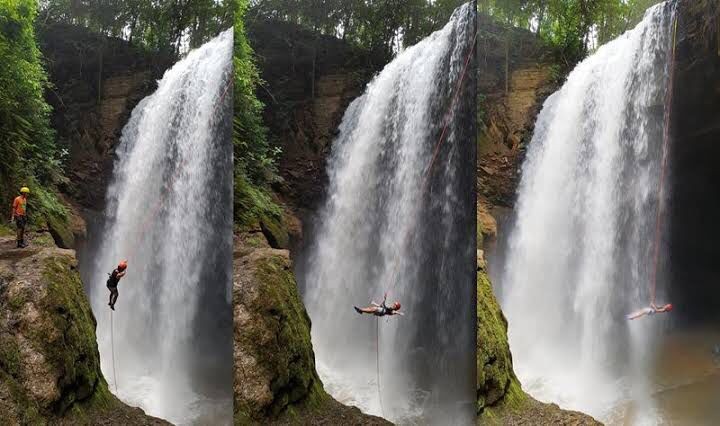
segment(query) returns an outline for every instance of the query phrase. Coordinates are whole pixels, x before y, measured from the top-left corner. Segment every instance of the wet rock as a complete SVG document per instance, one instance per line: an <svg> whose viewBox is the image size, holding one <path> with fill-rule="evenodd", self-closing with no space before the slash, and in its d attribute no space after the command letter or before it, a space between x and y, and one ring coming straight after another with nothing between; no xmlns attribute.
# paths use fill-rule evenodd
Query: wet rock
<svg viewBox="0 0 720 426"><path fill-rule="evenodd" d="M258 424L328 425L339 424L368 425L385 425L389 423L379 418L362 414L357 408L345 406L333 400L324 390L315 368L315 359L310 336L310 320L302 303L291 267L289 252L264 246L246 247L247 241L254 241L253 237L236 235L235 244L233 294L234 326L234 395L235 425Z"/></svg>
<svg viewBox="0 0 720 426"><path fill-rule="evenodd" d="M101 372L95 332L96 323L79 277L74 251L56 248L47 234L32 237L30 248L14 249L14 238L0 236L0 416L5 424L161 424L167 423L144 415L142 411L125 406L110 393ZM125 422L114 421L119 415Z"/></svg>

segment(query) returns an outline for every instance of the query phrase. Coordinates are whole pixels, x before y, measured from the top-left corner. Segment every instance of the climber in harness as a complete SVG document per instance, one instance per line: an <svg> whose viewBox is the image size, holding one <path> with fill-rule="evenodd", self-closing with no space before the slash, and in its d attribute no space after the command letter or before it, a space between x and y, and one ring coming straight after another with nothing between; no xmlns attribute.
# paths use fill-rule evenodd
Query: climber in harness
<svg viewBox="0 0 720 426"><path fill-rule="evenodd" d="M118 284L121 278L125 276L127 267L127 260L123 260L118 264L117 268L112 271L109 275L107 282L107 286L110 292L109 303L110 308L114 311L114 306L116 302L119 295L118 288Z"/></svg>
<svg viewBox="0 0 720 426"><path fill-rule="evenodd" d="M651 303L649 307L645 308L627 316L627 319L632 320L648 315L653 315L657 313L664 313L672 311L673 307L672 304L668 304L658 307L655 303Z"/></svg>
<svg viewBox="0 0 720 426"><path fill-rule="evenodd" d="M17 227L17 248L22 248L27 247L24 237L25 233L25 228L27 224L27 198L30 193L29 188L23 186L20 190L20 195L15 198L12 205L11 222L14 221Z"/></svg>
<svg viewBox="0 0 720 426"><path fill-rule="evenodd" d="M382 304L377 304L376 302L372 301L370 306L364 308L360 308L356 306L354 306L355 311L359 314L367 313L368 314L372 314L380 317L388 315L404 315L404 313L400 312L401 305L398 301L394 302L391 306L386 306L387 293L385 293L384 298Z"/></svg>

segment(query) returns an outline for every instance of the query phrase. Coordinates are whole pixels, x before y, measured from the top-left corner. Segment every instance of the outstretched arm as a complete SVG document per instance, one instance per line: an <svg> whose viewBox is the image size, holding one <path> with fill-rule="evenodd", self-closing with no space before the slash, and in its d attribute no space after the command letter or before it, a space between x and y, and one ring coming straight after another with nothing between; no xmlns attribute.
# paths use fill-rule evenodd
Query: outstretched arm
<svg viewBox="0 0 720 426"><path fill-rule="evenodd" d="M392 311L392 314L390 315L404 315L404 313L399 311Z"/></svg>
<svg viewBox="0 0 720 426"><path fill-rule="evenodd" d="M117 277L118 279L124 277L126 273L126 271L124 271L119 273L118 272Z"/></svg>

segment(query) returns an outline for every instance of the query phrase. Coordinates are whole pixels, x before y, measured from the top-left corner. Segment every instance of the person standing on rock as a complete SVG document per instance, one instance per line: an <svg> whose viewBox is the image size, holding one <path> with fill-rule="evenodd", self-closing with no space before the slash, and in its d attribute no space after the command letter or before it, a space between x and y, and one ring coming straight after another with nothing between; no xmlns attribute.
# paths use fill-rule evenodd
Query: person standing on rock
<svg viewBox="0 0 720 426"><path fill-rule="evenodd" d="M110 308L113 310L116 302L119 295L118 289L118 285L121 278L125 276L127 267L127 260L123 260L118 264L117 268L112 271L109 275L107 282L107 286L110 292L109 303Z"/></svg>
<svg viewBox="0 0 720 426"><path fill-rule="evenodd" d="M20 190L20 195L15 198L12 205L11 222L14 221L17 227L17 248L22 248L27 247L24 237L25 233L25 228L27 224L27 199L30 192L29 187L22 187Z"/></svg>
<svg viewBox="0 0 720 426"><path fill-rule="evenodd" d="M382 304L377 304L376 302L372 301L370 306L364 308L360 308L356 306L354 306L355 311L359 314L367 313L368 314L372 314L376 316L397 315L403 315L405 313L399 312L401 305L398 301L394 302L391 306L386 306L387 292L385 295Z"/></svg>

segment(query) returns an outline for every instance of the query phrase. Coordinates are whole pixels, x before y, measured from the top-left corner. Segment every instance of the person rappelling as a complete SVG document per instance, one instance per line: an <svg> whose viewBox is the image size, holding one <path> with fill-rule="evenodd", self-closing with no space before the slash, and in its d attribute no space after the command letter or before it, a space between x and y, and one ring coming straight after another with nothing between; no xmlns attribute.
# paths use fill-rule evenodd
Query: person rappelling
<svg viewBox="0 0 720 426"><path fill-rule="evenodd" d="M380 317L388 315L390 316L395 315L404 315L404 313L399 311L401 309L401 305L397 300L390 306L386 306L387 293L385 293L383 301L381 304L377 304L376 302L372 301L370 306L361 308L354 306L355 311L359 314L372 314Z"/></svg>
<svg viewBox="0 0 720 426"><path fill-rule="evenodd" d="M632 320L648 315L653 315L657 313L664 313L672 311L673 307L672 304L666 304L660 307L658 307L655 303L651 303L649 307L643 309L636 312L632 314L627 315L627 320Z"/></svg>
<svg viewBox="0 0 720 426"><path fill-rule="evenodd" d="M118 289L118 285L121 278L125 276L127 267L127 260L123 260L118 264L117 268L112 271L112 273L108 273L109 277L107 281L107 286L110 292L109 303L110 308L113 310L116 302L119 295Z"/></svg>
<svg viewBox="0 0 720 426"><path fill-rule="evenodd" d="M27 247L27 243L25 241L25 230L27 223L27 199L30 193L30 189L27 187L22 187L20 190L20 195L15 198L12 205L11 222L15 222L17 229L17 248L22 248Z"/></svg>

